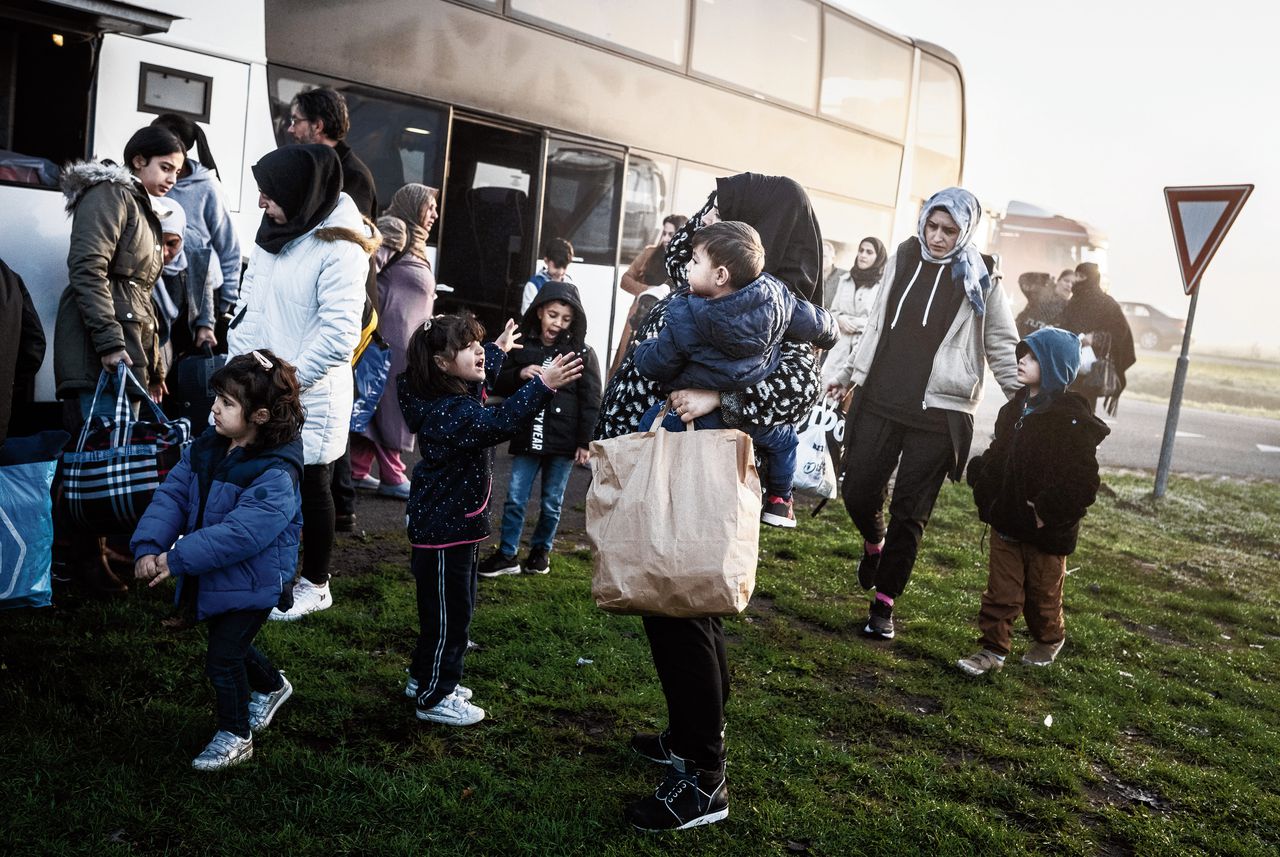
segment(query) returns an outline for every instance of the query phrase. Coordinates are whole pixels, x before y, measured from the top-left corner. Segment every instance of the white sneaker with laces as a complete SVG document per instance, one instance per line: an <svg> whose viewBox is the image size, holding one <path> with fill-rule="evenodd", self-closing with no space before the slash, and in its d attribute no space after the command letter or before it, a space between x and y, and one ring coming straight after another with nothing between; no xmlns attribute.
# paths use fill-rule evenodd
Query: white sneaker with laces
<svg viewBox="0 0 1280 857"><path fill-rule="evenodd" d="M269 693L251 692L249 706L249 715L250 727L255 734L270 725L275 713L284 702L292 695L293 687L286 677L282 674L283 685L279 690Z"/></svg>
<svg viewBox="0 0 1280 857"><path fill-rule="evenodd" d="M273 621L295 621L307 614L327 609L332 606L332 598L328 582L317 585L303 578L299 578L293 589L294 603L288 611L283 612L274 607L269 617Z"/></svg>
<svg viewBox="0 0 1280 857"><path fill-rule="evenodd" d="M253 748L252 736L243 739L232 733L220 730L198 756L192 762L192 767L197 770L208 771L220 770L247 760L252 756Z"/></svg>
<svg viewBox="0 0 1280 857"><path fill-rule="evenodd" d="M419 685L416 679L411 676L407 682L404 691L405 697L416 699L419 691ZM470 700L474 694L472 690L459 684L455 686L453 694L465 700Z"/></svg>
<svg viewBox="0 0 1280 857"><path fill-rule="evenodd" d="M447 725L460 726L474 725L484 719L485 711L477 706L455 694L450 694L430 709L418 708L416 714L418 719Z"/></svg>

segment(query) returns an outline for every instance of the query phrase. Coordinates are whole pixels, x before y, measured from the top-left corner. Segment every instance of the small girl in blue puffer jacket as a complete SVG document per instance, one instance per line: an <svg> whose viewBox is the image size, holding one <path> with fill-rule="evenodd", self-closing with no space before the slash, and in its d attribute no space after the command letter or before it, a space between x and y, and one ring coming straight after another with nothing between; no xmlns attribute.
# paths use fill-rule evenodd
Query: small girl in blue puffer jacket
<svg viewBox="0 0 1280 857"><path fill-rule="evenodd" d="M208 622L207 674L215 692L218 732L192 763L197 770L217 770L242 762L252 756L252 734L266 727L293 687L252 642L293 575L297 560L301 525L300 481L303 473L303 447L300 435L303 417L295 368L265 349L233 358L212 377L214 425L191 444L155 494L130 541L136 561L135 575L153 586L171 575L177 578L179 600L185 595L195 603L197 618ZM196 587L194 600L187 590Z"/></svg>

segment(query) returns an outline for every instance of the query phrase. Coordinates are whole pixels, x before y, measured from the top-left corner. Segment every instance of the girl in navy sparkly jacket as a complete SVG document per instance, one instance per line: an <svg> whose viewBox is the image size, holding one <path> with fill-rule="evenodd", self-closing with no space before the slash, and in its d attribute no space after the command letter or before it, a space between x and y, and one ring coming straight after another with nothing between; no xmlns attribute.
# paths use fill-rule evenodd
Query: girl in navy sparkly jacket
<svg viewBox="0 0 1280 857"><path fill-rule="evenodd" d="M477 545L489 537L488 505L492 486L492 448L516 435L549 401L557 389L576 380L582 373L582 360L571 352L558 357L499 406L486 409L483 391L496 377L506 354L521 336L512 319L495 342L482 344L484 328L470 315L436 317L412 336L407 349L407 370L397 378L399 401L408 427L418 436L422 459L414 468L406 518L412 550L411 566L417 585L420 632L412 660L406 695L417 698L417 718L450 725L470 725L484 718L484 710L470 703L471 690L459 685L477 585Z"/></svg>

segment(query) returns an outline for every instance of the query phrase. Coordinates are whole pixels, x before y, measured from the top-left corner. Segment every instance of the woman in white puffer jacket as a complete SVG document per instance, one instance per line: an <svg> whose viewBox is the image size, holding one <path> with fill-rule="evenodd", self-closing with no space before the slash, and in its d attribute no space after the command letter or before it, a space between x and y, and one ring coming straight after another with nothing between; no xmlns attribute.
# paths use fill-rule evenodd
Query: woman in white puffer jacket
<svg viewBox="0 0 1280 857"><path fill-rule="evenodd" d="M334 509L330 488L332 464L345 450L353 398L351 359L359 339L372 240L368 238L361 214L342 189L341 164L332 148L321 145L287 146L263 157L252 169L260 191L259 206L265 211L227 336L230 356L267 348L296 367L306 416L302 431L304 462L302 497L304 551L301 576L293 590L290 609L273 611L271 618L289 620L330 606L329 562L333 544Z"/></svg>

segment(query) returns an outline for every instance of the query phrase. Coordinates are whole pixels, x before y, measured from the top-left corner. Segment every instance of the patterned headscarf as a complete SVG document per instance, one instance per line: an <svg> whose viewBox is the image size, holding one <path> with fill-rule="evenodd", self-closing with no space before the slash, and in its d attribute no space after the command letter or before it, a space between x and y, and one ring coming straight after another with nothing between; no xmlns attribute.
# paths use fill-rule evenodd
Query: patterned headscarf
<svg viewBox="0 0 1280 857"><path fill-rule="evenodd" d="M716 206L717 192L712 191L701 209L676 231L667 246L665 261L666 270L675 285L674 291L687 291L689 287L686 276L686 267L692 258L692 235L703 226L703 218Z"/></svg>
<svg viewBox="0 0 1280 857"><path fill-rule="evenodd" d="M409 253L425 261L427 257L426 250L427 230L423 228L421 217L422 211L429 201L437 196L439 190L417 183L411 183L405 185L395 192L386 213L403 221L408 229L405 245Z"/></svg>
<svg viewBox="0 0 1280 857"><path fill-rule="evenodd" d="M395 252L399 252L405 248L407 240L407 227L404 221L398 217L388 215L384 215L377 220L377 227L383 238L383 247Z"/></svg>
<svg viewBox="0 0 1280 857"><path fill-rule="evenodd" d="M984 293L992 284L982 255L972 241L982 215L982 210L977 198L970 192L960 187L950 187L936 193L928 199L922 208L918 222L918 235L924 260L937 264L950 262L952 279L961 283L968 299L979 317L985 314ZM935 258L929 251L925 235L925 225L929 214L938 209L945 211L961 230L953 250L943 258Z"/></svg>

